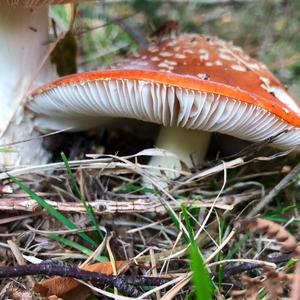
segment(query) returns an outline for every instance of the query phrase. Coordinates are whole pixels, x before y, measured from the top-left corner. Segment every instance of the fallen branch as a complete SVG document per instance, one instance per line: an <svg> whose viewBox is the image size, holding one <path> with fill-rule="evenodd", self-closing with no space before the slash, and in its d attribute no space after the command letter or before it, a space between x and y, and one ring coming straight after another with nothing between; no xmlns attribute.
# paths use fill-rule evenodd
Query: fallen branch
<svg viewBox="0 0 300 300"><path fill-rule="evenodd" d="M150 286L159 286L168 282L172 279L171 278L151 277L136 276L136 277L121 275L106 275L102 273L83 270L77 267L65 264L52 263L44 262L45 263L0 267L0 278L9 278L32 275L57 276L75 278L86 282L90 282L94 284L106 285L117 288L122 294L134 297L138 297L140 293L136 287L145 285Z"/></svg>
<svg viewBox="0 0 300 300"><path fill-rule="evenodd" d="M137 199L125 201L114 201L99 199L88 203L93 209L96 214L130 213L151 213L166 214L166 207L158 200L140 198L142 199ZM24 197L20 199L15 199L11 197L9 198L1 198L0 205L0 211L21 211L34 212L40 210L41 208L37 202L28 197ZM237 204L242 202L254 200L261 196L261 191L257 190L251 190L243 193L219 197L218 201L214 205L215 208L226 210L231 210ZM48 200L44 200L50 205L56 209L63 212L86 213L86 210L83 204L79 202L60 202ZM175 210L180 210L180 204L201 208L202 207L212 207L214 198L212 199L205 199L201 201L197 200L190 200L172 201L168 202L171 208Z"/></svg>
<svg viewBox="0 0 300 300"><path fill-rule="evenodd" d="M243 263L238 265L234 264L235 265L229 265L224 269L223 276L224 279L234 275L242 273L246 271L250 271L255 269L264 267L265 265L261 263L256 263L246 262L248 263ZM284 263L288 262L291 257L292 259L292 254L284 254L274 257L270 257L266 258L265 262L271 262L277 264ZM217 273L214 275L217 276Z"/></svg>

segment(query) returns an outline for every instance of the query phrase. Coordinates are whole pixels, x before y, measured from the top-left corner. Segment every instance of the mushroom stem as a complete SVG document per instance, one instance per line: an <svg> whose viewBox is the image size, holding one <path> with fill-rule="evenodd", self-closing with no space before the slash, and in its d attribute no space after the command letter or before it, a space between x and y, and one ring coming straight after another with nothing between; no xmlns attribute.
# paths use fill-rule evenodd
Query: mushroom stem
<svg viewBox="0 0 300 300"><path fill-rule="evenodd" d="M210 133L198 130L194 130L181 128L177 127L175 128L167 127L163 127L160 131L155 145L159 148L168 150L176 155L176 157L164 156L153 156L149 163L150 166L161 167L170 169L174 169L174 172L170 171L165 172L168 178L173 179L179 176L182 169L181 161L186 164L189 168L201 162L205 157L209 142L210 138Z"/></svg>
<svg viewBox="0 0 300 300"><path fill-rule="evenodd" d="M33 124L29 115L24 113L24 99L30 90L47 81L53 79L55 73L48 59L45 59L49 48L48 37L48 8L44 7L36 9L14 8L9 7L6 1L0 1L0 39L1 43L0 50L0 117L0 144L2 145L22 140L28 139L39 136L33 129ZM22 144L14 146L16 152L10 153L4 151L0 151L0 165L11 166L19 164L34 163L40 163L45 161L47 156L42 148L41 141L36 139L26 144Z"/></svg>

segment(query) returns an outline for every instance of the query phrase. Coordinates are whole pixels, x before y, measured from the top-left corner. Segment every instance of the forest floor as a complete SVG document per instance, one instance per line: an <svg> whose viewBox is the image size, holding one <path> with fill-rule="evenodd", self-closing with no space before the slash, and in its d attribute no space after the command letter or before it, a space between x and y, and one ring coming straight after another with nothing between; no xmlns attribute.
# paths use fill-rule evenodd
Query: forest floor
<svg viewBox="0 0 300 300"><path fill-rule="evenodd" d="M212 290L216 299L282 299L290 296L299 249L296 241L300 240L299 221L300 180L299 173L300 154L272 149L267 143L252 144L215 133L205 161L191 170L185 169L177 179L169 180L162 169L159 180L166 181L168 188L164 189L157 185L147 165L159 129L157 125L130 124L120 128L101 128L82 133L63 133L45 138L44 144L53 154L50 164L26 169L14 170L0 182L0 259L2 267L26 264L28 277L6 278L0 282L0 299L104 299L109 298L130 299L199 299L199 293ZM181 31L195 32L218 35L224 39L233 40L253 56L263 61L290 89L300 100L300 44L299 40L300 2L296 1L224 1L187 2L175 1L134 1L126 3L83 4L80 8L74 27L74 32L78 45L78 70L88 70L109 65L125 54L138 49L141 35L146 41L154 29L169 19L177 20ZM52 9L50 15L62 28L67 26L70 19L67 8L57 6ZM92 270L107 274L109 279L97 279L93 273L87 280L82 271L88 264ZM54 278L54 274L74 276L81 282ZM154 183L151 188L143 186L143 177ZM86 34L80 34L82 29L103 26L98 30L88 30ZM117 284L113 276L118 274L124 275ZM39 273L32 265L42 263ZM258 213L260 218L248 218ZM265 204L255 211L259 203ZM26 274L19 269L19 275Z"/></svg>

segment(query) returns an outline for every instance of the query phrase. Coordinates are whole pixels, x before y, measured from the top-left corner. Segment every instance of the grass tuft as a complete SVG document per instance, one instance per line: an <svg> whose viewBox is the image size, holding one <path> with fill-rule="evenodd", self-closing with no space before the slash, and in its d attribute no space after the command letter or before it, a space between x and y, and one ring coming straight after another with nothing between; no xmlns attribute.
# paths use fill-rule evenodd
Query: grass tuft
<svg viewBox="0 0 300 300"><path fill-rule="evenodd" d="M199 300L208 300L212 299L212 287L213 285L206 268L199 248L196 243L194 234L186 208L181 204L181 208L188 233L188 235L190 246L189 253L190 263L190 267L193 274L193 280L196 298Z"/></svg>
<svg viewBox="0 0 300 300"><path fill-rule="evenodd" d="M16 184L26 193L41 206L45 209L54 217L67 227L67 228L72 230L76 229L80 229L75 224L63 215L50 205L41 197L38 195L19 180L18 179L14 177L9 175L10 179ZM78 232L77 235L94 247L97 247L97 243L91 238L86 234L82 232Z"/></svg>
<svg viewBox="0 0 300 300"><path fill-rule="evenodd" d="M92 223L95 227L97 231L94 232L95 238L98 244L103 240L103 235L100 228L98 223L96 220L94 212L92 208L86 200L82 193L81 193L79 188L75 177L71 170L70 166L66 157L64 153L62 151L61 156L63 161L73 190L75 195L82 203L83 204Z"/></svg>
<svg viewBox="0 0 300 300"><path fill-rule="evenodd" d="M72 248L78 250L83 253L88 257L92 256L94 252L80 244L73 241L72 240L61 237L55 234L50 234L48 237L51 239L56 241L60 243L61 244L63 244ZM95 257L95 260L99 262L107 262L109 261L107 257L103 256L99 256Z"/></svg>

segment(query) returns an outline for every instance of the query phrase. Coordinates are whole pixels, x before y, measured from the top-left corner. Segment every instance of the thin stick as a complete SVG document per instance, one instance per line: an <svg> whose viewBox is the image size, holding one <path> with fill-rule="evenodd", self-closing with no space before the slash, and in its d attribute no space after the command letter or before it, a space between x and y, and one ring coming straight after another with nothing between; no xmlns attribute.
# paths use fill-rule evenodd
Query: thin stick
<svg viewBox="0 0 300 300"><path fill-rule="evenodd" d="M0 267L0 278L10 278L22 276L33 275L58 276L76 278L85 281L89 281L95 284L107 285L112 287L116 287L121 293L134 297L138 297L140 293L135 286L149 285L150 286L159 286L169 282L172 278L148 277L138 276L134 278L130 276L121 275L117 276L113 275L107 275L97 272L86 271L76 267L65 264L49 263L44 262L39 264L33 264L14 266Z"/></svg>
<svg viewBox="0 0 300 300"><path fill-rule="evenodd" d="M100 200L93 201L89 203L96 214L129 213L149 213L166 214L166 208L158 200L142 199L138 199L130 201L125 201L119 202L110 200L98 199ZM29 199L24 197L24 199L2 198L0 204L0 211L20 211L35 212L40 210L40 207L35 200ZM68 202L64 203L50 200L44 200L50 205L60 211L67 212L86 213L82 204L75 202ZM189 206L197 207L199 208L204 207L208 208L213 206L213 204L209 202L208 203L192 200L183 201L184 205ZM234 206L226 204L226 202L220 201L222 203L216 203L213 207L225 210L232 210ZM180 210L179 203L171 203L170 206L174 210ZM243 199L250 200L255 199L256 194L243 197ZM226 197L222 197L222 200L229 200L230 196Z"/></svg>
<svg viewBox="0 0 300 300"><path fill-rule="evenodd" d="M19 265L26 265L26 262L20 250L16 244L12 240L8 240L7 243L11 250ZM30 276L26 276L26 277L28 281L29 287L32 288L36 283L34 277Z"/></svg>
<svg viewBox="0 0 300 300"><path fill-rule="evenodd" d="M246 218L251 218L258 214L263 208L269 204L272 200L281 190L285 188L290 184L292 183L294 177L298 175L300 172L300 163L298 163L294 169L287 175L270 191L268 195L261 200L250 212L247 216Z"/></svg>

